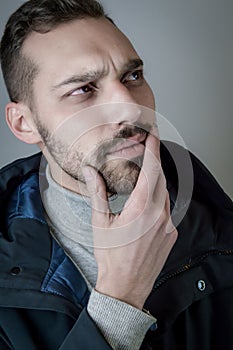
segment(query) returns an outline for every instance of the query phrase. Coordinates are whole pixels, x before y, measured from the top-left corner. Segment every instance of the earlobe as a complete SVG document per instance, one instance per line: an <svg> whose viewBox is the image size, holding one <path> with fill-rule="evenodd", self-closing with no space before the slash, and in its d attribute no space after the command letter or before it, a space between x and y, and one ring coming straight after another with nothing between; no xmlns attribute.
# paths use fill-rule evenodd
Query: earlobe
<svg viewBox="0 0 233 350"><path fill-rule="evenodd" d="M11 102L7 104L6 109L6 121L10 129L15 136L22 141L26 143L32 144L36 144L42 141L35 126L30 109L26 106L24 104Z"/></svg>

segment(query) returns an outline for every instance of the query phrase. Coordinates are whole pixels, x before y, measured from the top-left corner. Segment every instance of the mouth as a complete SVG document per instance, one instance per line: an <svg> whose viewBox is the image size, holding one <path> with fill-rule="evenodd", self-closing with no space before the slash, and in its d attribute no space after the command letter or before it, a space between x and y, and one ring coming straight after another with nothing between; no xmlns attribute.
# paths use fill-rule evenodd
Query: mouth
<svg viewBox="0 0 233 350"><path fill-rule="evenodd" d="M122 157L130 159L131 158L133 158L144 155L145 146L145 142L147 137L147 133L142 133L144 134L137 134L122 141L115 146L109 151L107 155L111 157Z"/></svg>

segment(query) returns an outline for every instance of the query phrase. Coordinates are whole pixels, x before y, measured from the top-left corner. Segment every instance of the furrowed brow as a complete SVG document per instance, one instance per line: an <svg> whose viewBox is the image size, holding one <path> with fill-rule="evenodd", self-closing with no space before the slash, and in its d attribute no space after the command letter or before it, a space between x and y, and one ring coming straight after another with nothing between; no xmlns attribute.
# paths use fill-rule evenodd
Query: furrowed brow
<svg viewBox="0 0 233 350"><path fill-rule="evenodd" d="M67 86L73 84L87 83L93 81L100 79L104 74L102 71L92 71L81 74L76 74L67 78L61 82L53 86L52 85L52 90L56 90L64 86ZM136 59L132 59L127 62L123 67L122 69L122 73L124 73L128 71L132 71L138 68L143 65L143 61L141 59L137 58Z"/></svg>
<svg viewBox="0 0 233 350"><path fill-rule="evenodd" d="M74 75L67 78L61 82L56 85L52 87L52 90L56 90L64 86L70 85L73 84L87 83L88 82L97 80L103 75L102 72L96 71L92 71L94 72L87 72L83 74L78 75Z"/></svg>
<svg viewBox="0 0 233 350"><path fill-rule="evenodd" d="M143 66L143 61L141 59L137 58L136 59L132 59L130 60L124 65L122 70L123 72L132 71L142 66Z"/></svg>

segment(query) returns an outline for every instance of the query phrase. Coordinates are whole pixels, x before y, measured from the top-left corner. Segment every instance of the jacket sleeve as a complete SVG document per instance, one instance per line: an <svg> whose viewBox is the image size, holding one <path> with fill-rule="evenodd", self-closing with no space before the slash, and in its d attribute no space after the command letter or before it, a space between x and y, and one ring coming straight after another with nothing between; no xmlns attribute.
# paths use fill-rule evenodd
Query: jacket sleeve
<svg viewBox="0 0 233 350"><path fill-rule="evenodd" d="M90 350L113 350L98 329L94 322L88 314L88 312L84 308L77 319L70 318L70 317L63 313L46 310L11 308L0 308L0 350L20 350L24 349L37 350L41 349L46 350L77 350L81 349Z"/></svg>
<svg viewBox="0 0 233 350"><path fill-rule="evenodd" d="M84 309L70 332L69 333L61 346L58 350L75 350L80 349L91 350L95 349L106 350L110 350L112 349L98 329L94 322L90 317L85 309Z"/></svg>
<svg viewBox="0 0 233 350"><path fill-rule="evenodd" d="M1 328L0 330L0 349L3 350L11 350L10 346L8 345L7 344L6 339L5 341L2 337L3 335L1 334L2 332Z"/></svg>

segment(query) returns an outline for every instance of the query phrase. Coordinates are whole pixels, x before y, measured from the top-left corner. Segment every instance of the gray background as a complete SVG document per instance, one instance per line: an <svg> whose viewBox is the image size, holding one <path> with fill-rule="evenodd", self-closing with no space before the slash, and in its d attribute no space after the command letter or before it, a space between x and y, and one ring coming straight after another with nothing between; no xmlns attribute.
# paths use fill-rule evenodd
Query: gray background
<svg viewBox="0 0 233 350"><path fill-rule="evenodd" d="M170 120L180 133L186 144L204 163L214 175L229 195L233 198L233 186L232 182L233 166L232 146L233 126L233 114L232 110L233 90L233 0L227 0L110 0L102 0L108 13L128 36L145 62L146 77L155 92L158 112ZM0 78L0 150L0 167L19 157L30 154L37 151L37 147L25 145L14 137L7 128L4 118L4 107L8 99L1 76ZM0 30L2 33L7 17L24 1L16 0L9 0L0 3Z"/></svg>

